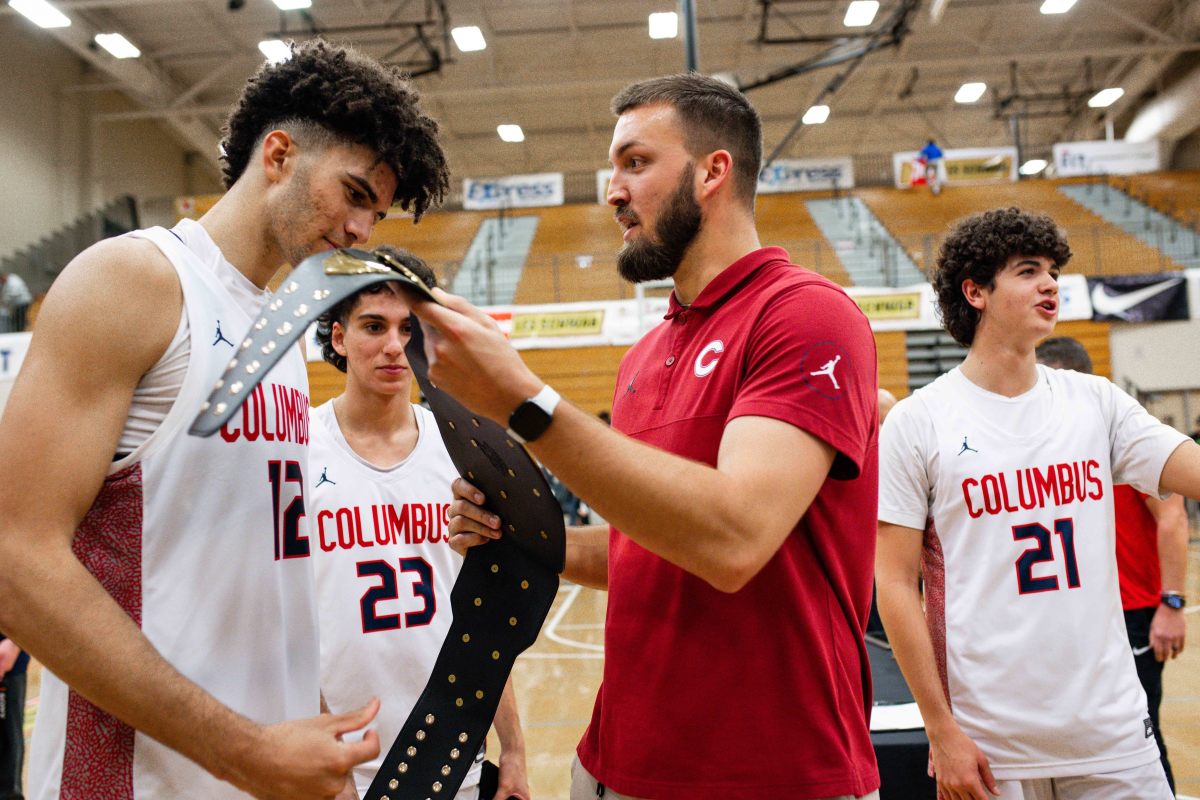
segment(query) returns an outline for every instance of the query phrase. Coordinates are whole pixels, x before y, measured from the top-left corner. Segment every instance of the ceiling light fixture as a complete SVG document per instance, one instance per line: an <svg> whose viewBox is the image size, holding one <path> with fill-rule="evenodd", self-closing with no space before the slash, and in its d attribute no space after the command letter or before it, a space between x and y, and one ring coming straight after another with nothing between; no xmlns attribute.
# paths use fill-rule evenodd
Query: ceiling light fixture
<svg viewBox="0 0 1200 800"><path fill-rule="evenodd" d="M672 39L678 36L678 14L674 12L659 12L649 14L649 36L653 39Z"/></svg>
<svg viewBox="0 0 1200 800"><path fill-rule="evenodd" d="M807 125L820 124L824 123L828 119L830 112L830 107L826 105L814 105L807 110L802 118L802 122Z"/></svg>
<svg viewBox="0 0 1200 800"><path fill-rule="evenodd" d="M520 126L516 124L502 124L497 126L497 132L502 141L514 143L523 142L525 137Z"/></svg>
<svg viewBox="0 0 1200 800"><path fill-rule="evenodd" d="M1061 14L1065 13L1073 7L1077 0L1045 0L1040 8L1040 12L1045 15Z"/></svg>
<svg viewBox="0 0 1200 800"><path fill-rule="evenodd" d="M312 0L273 0L275 4L279 9L284 11L306 9L312 7Z"/></svg>
<svg viewBox="0 0 1200 800"><path fill-rule="evenodd" d="M1123 96L1124 92L1124 88L1106 88L1096 93L1088 102L1088 106L1094 108L1105 108L1110 106Z"/></svg>
<svg viewBox="0 0 1200 800"><path fill-rule="evenodd" d="M275 64L282 63L289 60L292 56L292 51L291 47L287 42L277 39L260 41L258 44L259 49L271 64Z"/></svg>
<svg viewBox="0 0 1200 800"><path fill-rule="evenodd" d="M986 84L982 82L971 82L962 84L954 96L955 102L962 104L969 104L978 101L982 96L986 90Z"/></svg>
<svg viewBox="0 0 1200 800"><path fill-rule="evenodd" d="M42 28L51 28L68 27L71 23L70 19L45 0L9 0L9 6Z"/></svg>
<svg viewBox="0 0 1200 800"><path fill-rule="evenodd" d="M94 41L117 59L138 58L141 54L140 50L120 33L100 33L95 35Z"/></svg>
<svg viewBox="0 0 1200 800"><path fill-rule="evenodd" d="M870 25L876 16L880 3L876 0L853 0L848 7L843 22L846 27L864 27Z"/></svg>
<svg viewBox="0 0 1200 800"><path fill-rule="evenodd" d="M1030 176L1038 174L1047 167L1048 161L1041 159L1030 159L1020 166L1019 171L1021 175Z"/></svg>
<svg viewBox="0 0 1200 800"><path fill-rule="evenodd" d="M465 52L470 52L484 50L486 47L486 42L481 29L477 26L464 26L451 29L451 35L460 51Z"/></svg>

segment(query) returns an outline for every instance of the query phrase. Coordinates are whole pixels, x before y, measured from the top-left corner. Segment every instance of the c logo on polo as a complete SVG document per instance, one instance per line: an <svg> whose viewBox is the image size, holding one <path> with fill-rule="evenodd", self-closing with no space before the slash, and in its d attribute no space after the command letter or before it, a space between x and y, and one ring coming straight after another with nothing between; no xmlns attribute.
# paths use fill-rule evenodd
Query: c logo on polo
<svg viewBox="0 0 1200 800"><path fill-rule="evenodd" d="M716 366L720 355L724 349L724 343L720 340L714 340L705 346L698 355L694 363L694 374L699 378L705 377L712 373Z"/></svg>

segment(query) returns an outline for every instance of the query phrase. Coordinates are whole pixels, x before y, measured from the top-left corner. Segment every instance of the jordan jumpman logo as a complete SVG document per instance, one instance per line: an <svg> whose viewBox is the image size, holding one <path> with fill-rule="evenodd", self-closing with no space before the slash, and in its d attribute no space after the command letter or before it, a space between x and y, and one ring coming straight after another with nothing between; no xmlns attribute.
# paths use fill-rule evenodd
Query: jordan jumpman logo
<svg viewBox="0 0 1200 800"><path fill-rule="evenodd" d="M219 343L223 341L233 347L234 343L223 336L221 329L220 320L218 319L216 323L216 331L214 340L212 344L214 347Z"/></svg>
<svg viewBox="0 0 1200 800"><path fill-rule="evenodd" d="M831 380L834 389L840 390L840 386L834 374L834 369L840 360L841 356L839 355L827 362L818 370L810 373L811 376L818 376L823 375L827 377Z"/></svg>
<svg viewBox="0 0 1200 800"><path fill-rule="evenodd" d="M314 488L318 487L326 483L332 485L336 485L336 483L327 477L327 467L322 469L322 472L320 477Z"/></svg>
<svg viewBox="0 0 1200 800"><path fill-rule="evenodd" d="M957 455L961 455L965 452L969 451L971 452L978 453L977 449L971 448L968 444L967 438L968 437L964 436L962 446L960 450Z"/></svg>

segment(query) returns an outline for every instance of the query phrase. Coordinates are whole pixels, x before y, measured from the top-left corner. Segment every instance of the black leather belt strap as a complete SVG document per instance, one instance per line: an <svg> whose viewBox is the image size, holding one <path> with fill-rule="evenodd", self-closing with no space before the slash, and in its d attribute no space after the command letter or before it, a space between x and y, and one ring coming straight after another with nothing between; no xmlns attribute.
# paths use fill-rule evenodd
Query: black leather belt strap
<svg viewBox="0 0 1200 800"><path fill-rule="evenodd" d="M319 316L344 298L375 283L396 281L436 302L428 287L404 266L387 257L353 249L343 249L311 256L300 263L268 300L259 319L255 321L239 345L226 371L217 382L189 430L192 435L207 437L219 430L234 414L262 379Z"/></svg>
<svg viewBox="0 0 1200 800"><path fill-rule="evenodd" d="M471 413L428 381L421 328L414 318L412 336L406 351L411 369L435 415L444 441L458 472L485 493L487 508L504 520L504 537L470 550L450 596L454 620L436 661L430 679L363 800L439 800L455 796L486 736L515 658L535 641L556 594L565 556L565 535L561 511L536 463L499 425ZM377 282L396 280L433 299L427 287L400 264L365 251L343 250L304 259L269 301L190 429L194 435L211 436L230 418L262 378L316 318L348 295Z"/></svg>
<svg viewBox="0 0 1200 800"><path fill-rule="evenodd" d="M499 425L473 414L429 382L421 327L414 319L412 336L406 350L409 365L436 417L444 442L459 473L485 493L487 508L505 521L504 537L470 549L452 592L453 622L427 684L363 800L432 800L454 797L470 765L470 757L482 746L516 656L534 643L554 599L565 556L565 537L561 510L536 463Z"/></svg>

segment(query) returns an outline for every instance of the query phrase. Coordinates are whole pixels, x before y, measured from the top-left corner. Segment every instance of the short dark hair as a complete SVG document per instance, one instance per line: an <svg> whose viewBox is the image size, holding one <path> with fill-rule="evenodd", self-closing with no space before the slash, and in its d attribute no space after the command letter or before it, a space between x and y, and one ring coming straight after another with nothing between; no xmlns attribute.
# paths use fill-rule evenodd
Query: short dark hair
<svg viewBox="0 0 1200 800"><path fill-rule="evenodd" d="M962 290L962 283L969 278L982 287L993 288L996 274L1013 255L1048 257L1061 270L1072 256L1064 234L1049 216L1026 213L1015 207L1005 209L996 209L964 218L956 222L942 244L931 281L936 295L939 314L944 327L958 343L967 347L972 344L979 319L979 312L967 302Z"/></svg>
<svg viewBox="0 0 1200 800"><path fill-rule="evenodd" d="M1093 362L1085 347L1076 339L1066 336L1047 338L1035 348L1037 362L1053 368L1067 369L1082 373L1093 374Z"/></svg>
<svg viewBox="0 0 1200 800"><path fill-rule="evenodd" d="M332 344L332 324L337 321L345 328L353 311L364 296L380 294L387 292L399 293L401 290L396 282L388 281L371 285L343 299L318 318L317 322L316 339L321 348L323 359L345 374L347 370L347 358L336 351ZM423 260L406 250L382 243L371 252L378 254L384 254L407 267L431 288L437 286L436 276L432 270Z"/></svg>
<svg viewBox="0 0 1200 800"><path fill-rule="evenodd" d="M438 124L419 109L419 95L396 67L387 67L351 49L316 39L299 44L291 43L291 58L278 64L264 63L245 85L241 95L224 126L221 144L223 183L228 190L244 172L257 146L273 128L294 129L309 134L307 145L320 147L322 141L312 142L314 129L326 132L337 142L366 145L395 173L398 183L394 200L419 219L429 207L441 202L449 186L449 170L438 137Z"/></svg>
<svg viewBox="0 0 1200 800"><path fill-rule="evenodd" d="M661 103L673 106L682 123L685 143L691 155L700 156L722 148L733 156L734 184L737 193L753 208L762 157L762 133L760 115L740 91L721 80L693 73L682 73L649 79L628 86L613 98L611 106L613 113L619 116L632 108Z"/></svg>

